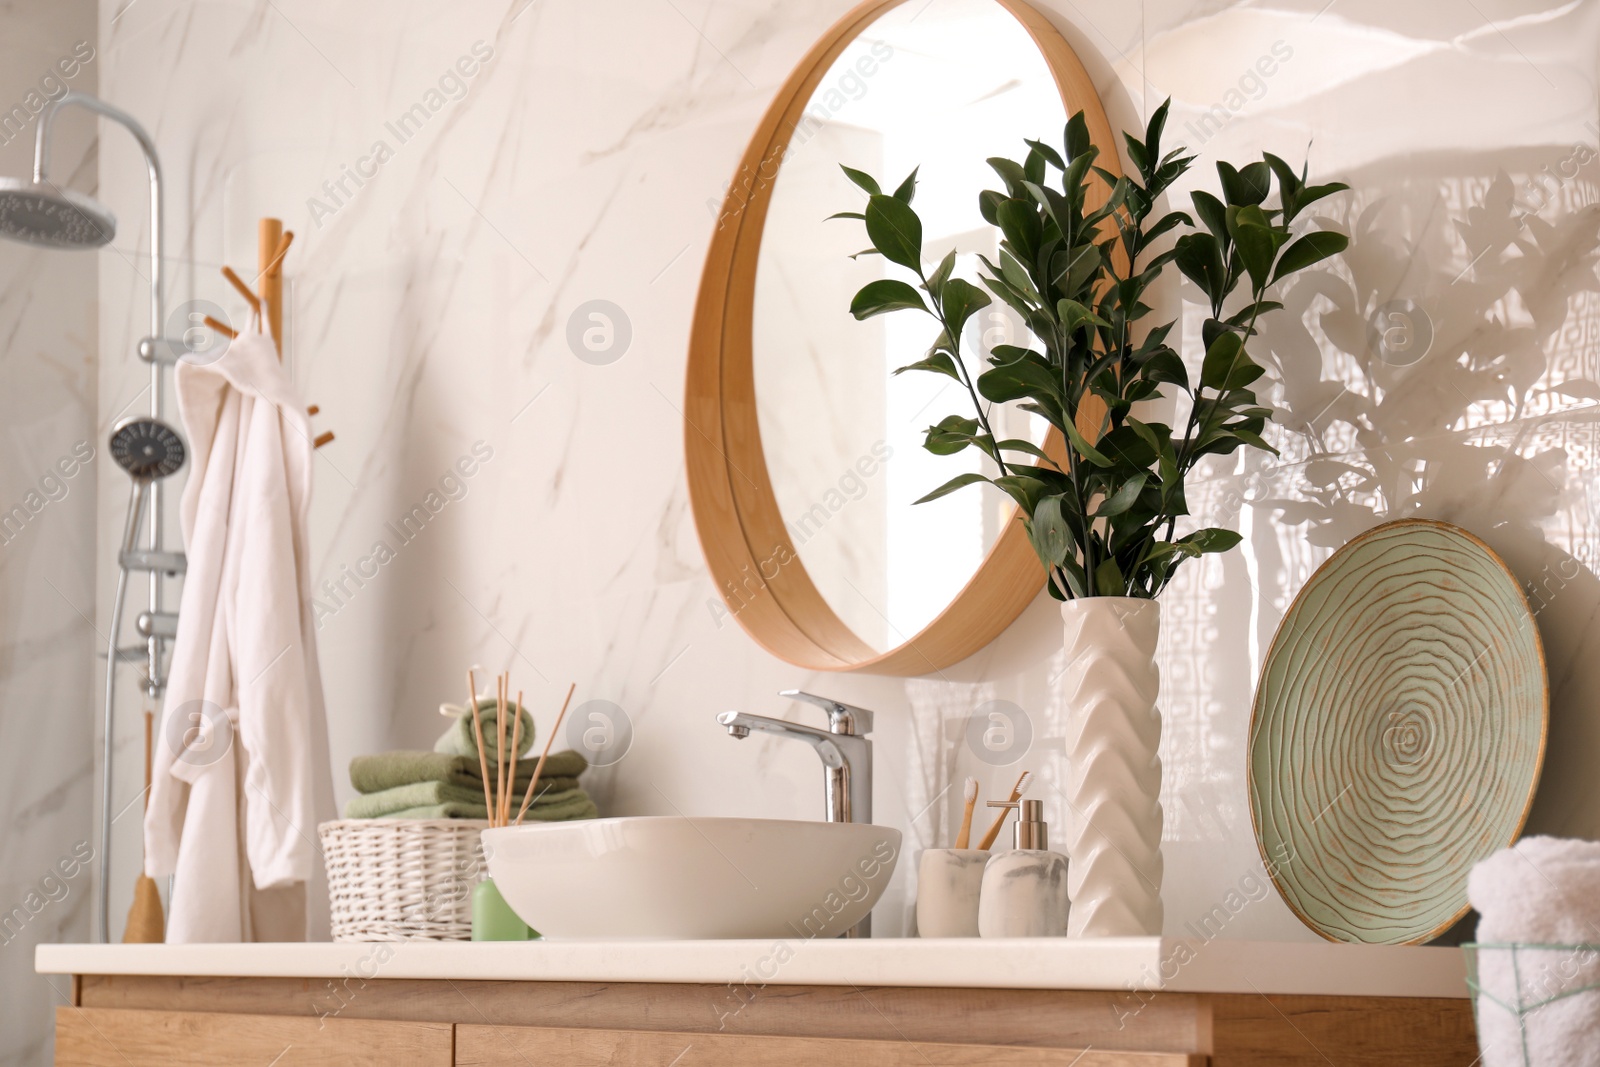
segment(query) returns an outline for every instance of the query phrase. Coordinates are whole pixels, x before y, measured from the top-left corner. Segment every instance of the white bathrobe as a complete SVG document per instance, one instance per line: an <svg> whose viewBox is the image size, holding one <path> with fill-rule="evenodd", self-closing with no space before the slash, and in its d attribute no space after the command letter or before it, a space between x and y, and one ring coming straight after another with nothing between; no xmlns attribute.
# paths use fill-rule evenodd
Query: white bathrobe
<svg viewBox="0 0 1600 1067"><path fill-rule="evenodd" d="M154 753L153 785L145 821L146 872L155 878L176 875L166 937L173 943L325 939L328 920L317 824L335 816L323 694L316 650L307 531L313 449L307 416L268 336L246 330L211 365L178 364L175 389L192 459L180 509L187 564L168 686Z"/></svg>

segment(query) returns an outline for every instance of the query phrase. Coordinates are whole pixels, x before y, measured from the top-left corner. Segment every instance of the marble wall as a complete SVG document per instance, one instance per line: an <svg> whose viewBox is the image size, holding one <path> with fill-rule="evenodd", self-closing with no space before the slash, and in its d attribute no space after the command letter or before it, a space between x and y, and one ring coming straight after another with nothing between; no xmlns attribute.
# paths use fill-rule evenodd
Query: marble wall
<svg viewBox="0 0 1600 1067"><path fill-rule="evenodd" d="M50 251L0 239L0 646L0 825L0 1064L48 1063L49 1018L66 984L33 976L34 945L87 939L92 900L91 873L82 861L93 847L93 663L100 642L91 623L95 599L95 472L105 464L97 424L95 254ZM95 91L99 70L95 3L75 0L46 6L20 2L0 4L0 177L31 176L37 115L46 102L69 89ZM97 188L95 123L80 113L59 121L50 174L60 184L92 195Z"/></svg>
<svg viewBox="0 0 1600 1067"><path fill-rule="evenodd" d="M906 830L908 851L947 836L964 774L979 773L996 793L1025 765L1039 770L1046 807L1060 807L1059 617L1044 599L980 656L927 678L808 677L758 650L720 606L702 563L683 483L681 392L687 325L716 205L758 116L788 69L849 0L426 2L399 8L286 0L266 5L145 0L99 8L99 91L149 124L167 162L173 305L194 296L241 313L216 268L254 264L256 217L277 214L294 230L287 359L335 442L318 452L313 530L334 757L430 742L468 664L510 670L548 720L569 680L590 704L578 727L612 727L632 743L591 781L607 812L821 816L820 776L812 752L765 739L734 743L711 720L722 709L803 716L774 693L798 685L877 709L877 817ZM1311 570L1347 537L1386 518L1419 514L1463 523L1501 550L1535 594L1553 678L1552 746L1533 827L1557 833L1600 835L1598 657L1587 622L1600 602L1596 524L1597 296L1597 0L1396 4L1371 1L1043 3L1091 70L1115 125L1136 127L1167 94L1175 98L1171 130L1210 163L1270 149L1356 187L1323 209L1356 237L1345 264L1297 284L1269 343L1281 458L1214 467L1195 494L1209 516L1246 534L1240 550L1190 566L1166 598L1167 921L1176 933L1260 869L1244 799L1243 750L1256 667L1282 613ZM105 139L99 188L125 221L116 249L99 254L99 382L78 363L48 378L63 407L96 402L95 443L145 386L130 347L143 330L143 173L126 138ZM64 848L87 822L86 763L68 758L29 795L54 812L45 844ZM1027 712L1032 750L982 758L965 741L968 716L992 700ZM1271 895L1232 915L1225 937L1313 938ZM87 628L51 604L45 588L24 638L8 612L8 651L66 628L88 665ZM119 800L135 797L141 744L136 701L119 721ZM97 462L99 544L115 538L126 496L120 474ZM134 826L118 825L113 915L123 914L138 846ZM880 933L905 932L910 880L903 871L877 914ZM29 446L29 472L78 438L76 414ZM61 669L61 706L89 715L87 672ZM1394 351L1371 338L1405 311L1416 343ZM388 525L422 503L430 522L402 539ZM99 559L97 620L108 616L110 569ZM1199 327L1175 286L1162 310ZM476 448L484 458L464 480L452 468ZM597 308L615 329L584 340Z"/></svg>

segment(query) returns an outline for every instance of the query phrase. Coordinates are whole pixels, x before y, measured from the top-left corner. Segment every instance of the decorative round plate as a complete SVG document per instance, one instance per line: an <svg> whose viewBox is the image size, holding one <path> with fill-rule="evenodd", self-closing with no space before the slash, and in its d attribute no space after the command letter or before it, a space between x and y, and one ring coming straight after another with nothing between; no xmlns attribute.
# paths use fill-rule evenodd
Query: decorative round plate
<svg viewBox="0 0 1600 1067"><path fill-rule="evenodd" d="M1422 943L1444 932L1467 911L1466 880L1472 864L1515 841L1525 821L1542 764L1547 727L1548 691L1542 645L1527 601L1505 563L1477 537L1446 523L1406 519L1377 527L1350 541L1317 570L1295 599L1268 651L1254 705L1250 734L1249 783L1253 824L1267 870L1288 905L1311 928L1332 942Z"/></svg>

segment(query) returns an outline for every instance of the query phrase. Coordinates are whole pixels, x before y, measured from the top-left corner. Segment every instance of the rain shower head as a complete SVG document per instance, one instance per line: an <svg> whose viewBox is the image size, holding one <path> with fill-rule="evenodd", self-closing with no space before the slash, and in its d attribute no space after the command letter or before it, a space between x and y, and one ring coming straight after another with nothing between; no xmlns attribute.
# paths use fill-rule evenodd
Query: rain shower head
<svg viewBox="0 0 1600 1067"><path fill-rule="evenodd" d="M49 183L10 178L0 178L0 235L36 245L58 249L93 249L110 243L116 233L116 220L111 212L93 199L70 190L60 189Z"/></svg>
<svg viewBox="0 0 1600 1067"><path fill-rule="evenodd" d="M175 430L160 420L144 415L123 420L115 427L108 443L114 461L137 482L146 484L169 476L181 468L186 458L185 446Z"/></svg>

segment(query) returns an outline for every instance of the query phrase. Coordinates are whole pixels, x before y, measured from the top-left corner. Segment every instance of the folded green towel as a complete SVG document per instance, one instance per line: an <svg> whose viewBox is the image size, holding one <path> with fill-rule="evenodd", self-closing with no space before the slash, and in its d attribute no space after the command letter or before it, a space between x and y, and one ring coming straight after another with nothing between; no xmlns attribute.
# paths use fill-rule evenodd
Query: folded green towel
<svg viewBox="0 0 1600 1067"><path fill-rule="evenodd" d="M598 810L590 797L582 789L568 791L568 799L552 803L538 803L528 809L523 821L547 822L570 821L597 818ZM402 809L385 814L381 818L412 819L488 819L488 810L481 802L481 795L477 804L460 801L451 801Z"/></svg>
<svg viewBox="0 0 1600 1067"><path fill-rule="evenodd" d="M347 805L345 815L351 819L382 818L401 810L451 803L474 805L485 810L483 789L433 781L408 784L353 798ZM541 779L532 803L536 807L565 802L581 792L575 778ZM513 796L513 812L521 808L522 796L519 792Z"/></svg>
<svg viewBox="0 0 1600 1067"><path fill-rule="evenodd" d="M468 756L477 761L476 728L472 714L468 711L457 717L435 744L434 751L442 754ZM497 723L497 701L493 698L479 697L478 705L485 750L491 764L499 760L500 744ZM535 723L524 707L518 707L522 724L522 731L517 748L516 756L524 755L533 747ZM514 730L514 723L507 723L507 746Z"/></svg>
<svg viewBox="0 0 1600 1067"><path fill-rule="evenodd" d="M432 752L396 751L356 757L351 762L349 770L351 783L358 792L366 794L420 782L439 782L475 788L481 798L482 781L479 762L475 754L462 756ZM587 761L579 752L569 751L550 754L543 772L543 778L575 778L588 768ZM515 790L518 796L525 790L537 763L537 759L524 759L515 764ZM495 765L491 764L491 774L495 774Z"/></svg>

